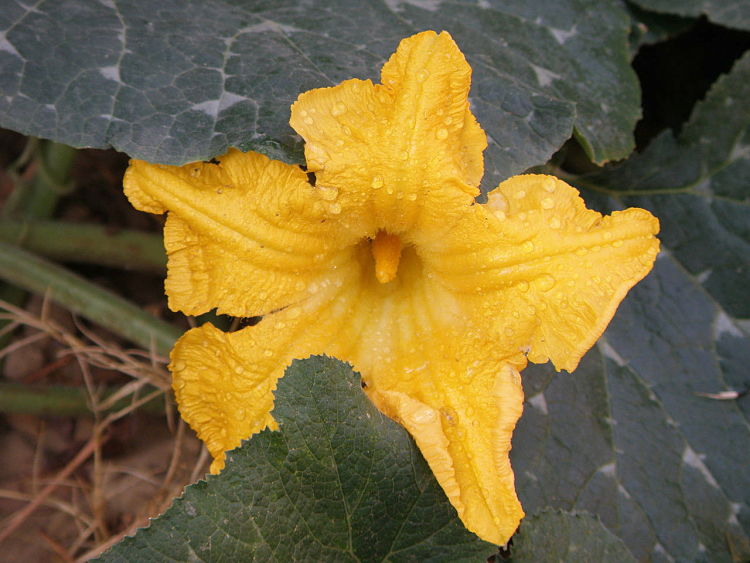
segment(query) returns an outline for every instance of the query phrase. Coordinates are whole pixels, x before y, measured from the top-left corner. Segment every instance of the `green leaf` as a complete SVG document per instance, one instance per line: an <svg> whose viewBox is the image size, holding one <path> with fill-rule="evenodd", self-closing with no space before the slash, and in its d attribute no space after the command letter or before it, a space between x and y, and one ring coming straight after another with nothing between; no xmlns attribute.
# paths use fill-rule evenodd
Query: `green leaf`
<svg viewBox="0 0 750 563"><path fill-rule="evenodd" d="M472 105L492 144L486 154L487 187L530 166L542 163L575 131L592 158L598 162L626 157L633 148L632 131L640 112L638 82L629 64L628 43L629 19L618 0L482 1L473 5L432 0L351 2L347 0L312 0L308 2L219 1L163 2L156 11L144 0L45 2L28 9L19 3L4 7L0 21L0 126L78 146L113 147L139 159L172 164L210 158L235 145L299 163L302 143L288 125L290 103L304 90L331 85L352 77L377 79L380 67L404 37L425 29L450 30L474 68Z"/></svg>
<svg viewBox="0 0 750 563"><path fill-rule="evenodd" d="M597 347L588 354L574 375L555 375L548 366L535 366L524 371L524 384L529 404L514 438L513 460L520 496L527 512L546 506L590 511L623 540L638 560L743 561L750 560L750 404L747 397L721 401L702 395L750 388L747 367L750 363L750 302L747 297L750 277L750 106L750 53L735 64L734 70L716 83L677 139L666 131L642 153L598 175L578 179L578 185L588 187L588 201L610 208L637 206L651 210L660 220L663 249L651 274L632 291Z"/></svg>
<svg viewBox="0 0 750 563"><path fill-rule="evenodd" d="M629 563L635 560L622 541L604 527L596 517L586 513L570 513L557 510L545 510L526 518L522 523L518 533L513 537L512 556L512 563L537 563L557 561L588 561L600 563Z"/></svg>
<svg viewBox="0 0 750 563"><path fill-rule="evenodd" d="M483 561L497 550L464 529L407 432L379 412L361 391L359 376L343 363L327 358L315 357L291 364L276 391L274 415L280 425L280 432L265 430L228 455L227 466L221 474L189 487L165 514L103 555L98 561L399 561Z"/></svg>
<svg viewBox="0 0 750 563"><path fill-rule="evenodd" d="M713 22L730 27L750 30L750 4L745 0L632 0L638 5L647 10L683 16L697 17L704 14Z"/></svg>

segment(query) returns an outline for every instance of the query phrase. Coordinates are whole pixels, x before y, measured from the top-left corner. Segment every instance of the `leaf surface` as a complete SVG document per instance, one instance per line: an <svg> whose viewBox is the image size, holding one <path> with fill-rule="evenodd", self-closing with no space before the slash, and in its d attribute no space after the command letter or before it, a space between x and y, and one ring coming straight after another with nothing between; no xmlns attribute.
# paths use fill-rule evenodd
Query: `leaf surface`
<svg viewBox="0 0 750 563"><path fill-rule="evenodd" d="M145 528L104 554L99 561L378 561L483 561L497 549L466 531L406 431L376 410L361 390L359 377L346 365L329 358L315 357L293 363L279 383L274 414L281 428L278 432L265 430L229 454L225 471L187 488L168 511Z"/></svg>
<svg viewBox="0 0 750 563"><path fill-rule="evenodd" d="M573 513L556 510L545 510L524 519L518 533L514 536L511 562L516 563L535 563L547 561L595 561L599 563L636 563L634 559L622 541L604 527L598 519L587 513Z"/></svg>
<svg viewBox="0 0 750 563"><path fill-rule="evenodd" d="M605 525L622 539L637 559L691 561L742 561L750 559L750 403L746 395L733 400L716 400L703 395L747 390L750 384L747 367L750 363L750 128L750 54L736 62L733 72L721 78L697 108L677 139L669 131L656 138L644 152L597 175L577 179L592 204L611 209L634 205L648 209L660 219L663 249L652 272L626 299L606 333L573 375L554 375L548 366L535 366L524 371L524 385L529 404L514 438L512 454L521 499L527 512L546 506L589 511L598 515Z"/></svg>
<svg viewBox="0 0 750 563"><path fill-rule="evenodd" d="M634 3L648 10L682 16L694 17L705 15L712 21L725 26L747 30L750 29L750 4L744 0L634 0Z"/></svg>
<svg viewBox="0 0 750 563"><path fill-rule="evenodd" d="M257 150L288 161L301 162L301 142L288 125L290 103L303 91L331 85L352 77L379 79L379 69L402 38L426 29L450 30L475 71L471 104L491 140L486 156L486 187L494 187L502 179L545 161L574 131L596 162L626 157L633 148L632 131L640 112L638 83L629 63L628 45L629 17L616 0L480 1L473 4L433 0L351 2L347 0L312 0L308 2L243 0L165 1L156 9L144 0L38 2L32 9L17 0L8 0L0 15L0 126L76 146L113 147L139 159L171 164L206 159L225 152L230 146Z"/></svg>

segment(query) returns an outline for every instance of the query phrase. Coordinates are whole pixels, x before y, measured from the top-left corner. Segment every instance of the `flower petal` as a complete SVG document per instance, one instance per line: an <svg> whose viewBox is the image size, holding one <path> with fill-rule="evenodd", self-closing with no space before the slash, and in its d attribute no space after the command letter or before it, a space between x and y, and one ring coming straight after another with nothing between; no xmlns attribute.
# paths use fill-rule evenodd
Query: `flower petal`
<svg viewBox="0 0 750 563"><path fill-rule="evenodd" d="M510 178L489 194L487 205L477 206L459 222L452 224L452 234L432 243L425 243L422 252L426 263L453 289L495 318L503 354L509 359L524 351L532 362L544 362L551 358L557 369L574 370L583 354L592 346L605 329L628 290L648 273L658 252L658 221L645 210L632 208L605 216L587 208L576 190L557 178L543 175L525 175Z"/></svg>
<svg viewBox="0 0 750 563"><path fill-rule="evenodd" d="M360 210L357 221L366 225L370 236L379 228L398 235L411 227L418 218L420 210L443 192L454 192L469 200L476 195L483 170L482 152L486 146L486 136L469 110L468 97L471 69L448 33L436 34L430 31L403 40L382 71L382 85L373 85L370 81L348 80L337 86L302 93L292 107L291 124L306 141L305 152L309 170L316 173L319 185L336 186Z"/></svg>
<svg viewBox="0 0 750 563"><path fill-rule="evenodd" d="M342 324L346 318L346 310L330 305L341 292L356 292L359 268L345 265L338 269L335 280L327 280L311 288L307 298L266 316L257 325L227 334L209 324L190 330L180 338L172 351L170 369L173 375L173 387L181 415L205 443L214 458L211 470L217 473L224 466L224 452L240 445L241 441L268 426L276 428L271 414L275 385L293 359L324 352L332 338L341 333Z"/></svg>
<svg viewBox="0 0 750 563"><path fill-rule="evenodd" d="M384 412L402 424L411 433L432 470L466 527L484 539L500 545L505 544L516 529L524 513L515 493L514 478L509 458L512 432L522 411L523 393L518 372L512 365L482 359L487 356L487 342L482 349L461 334L452 333L439 340L428 340L413 360L421 362L418 367L402 357L388 370L373 376L367 390L374 403Z"/></svg>
<svg viewBox="0 0 750 563"><path fill-rule="evenodd" d="M335 195L310 185L304 172L297 167L270 160L263 155L233 150L219 159L220 164L194 163L179 167L156 165L133 160L124 179L126 193L136 208L155 213L169 212L165 230L165 244L169 258L166 286L170 307L191 314L199 314L216 307L223 313L239 316L261 315L301 299L310 284L323 282L331 265L347 258L345 247L353 241L338 224L341 208L332 207Z"/></svg>

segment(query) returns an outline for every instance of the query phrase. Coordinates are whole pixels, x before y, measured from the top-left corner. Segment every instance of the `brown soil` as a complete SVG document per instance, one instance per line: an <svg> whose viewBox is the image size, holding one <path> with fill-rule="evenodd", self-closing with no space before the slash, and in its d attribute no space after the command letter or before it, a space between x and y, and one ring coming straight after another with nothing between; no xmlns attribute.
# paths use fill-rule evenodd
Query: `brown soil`
<svg viewBox="0 0 750 563"><path fill-rule="evenodd" d="M41 392L59 385L79 388L88 395L89 408L75 415L0 412L0 448L5 463L0 463L0 560L30 562L85 561L163 511L186 485L205 475L209 461L201 444L181 421L173 406L163 358L154 358L108 332L82 320L38 295L27 295L18 304L18 310L0 313L18 323L10 338L0 345L0 382L32 385ZM121 182L128 158L113 151L81 150L72 167L73 192L59 201L54 218L75 222L99 223L115 229L161 230L160 219L135 211L122 195ZM155 314L186 323L166 310L162 276L91 265L65 264L79 274L135 302ZM12 174L9 169L22 152L27 139L15 133L0 130L0 209L12 193L37 172L33 160ZM115 413L106 409L102 388L122 390L127 402ZM156 407L140 408L134 402L150 393L158 397ZM161 390L147 383L154 380Z"/></svg>

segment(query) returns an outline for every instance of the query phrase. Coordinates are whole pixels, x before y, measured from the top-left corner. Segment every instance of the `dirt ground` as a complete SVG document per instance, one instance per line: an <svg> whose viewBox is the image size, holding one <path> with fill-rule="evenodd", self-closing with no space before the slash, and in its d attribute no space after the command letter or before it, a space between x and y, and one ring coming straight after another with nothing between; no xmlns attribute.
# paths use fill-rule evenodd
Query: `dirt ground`
<svg viewBox="0 0 750 563"><path fill-rule="evenodd" d="M49 403L42 412L8 398L0 418L0 536L2 560L32 562L85 561L161 513L185 486L206 474L209 460L200 442L178 417L168 393L169 377L161 359L79 318L37 295L24 295L17 303L0 306L0 315L13 323L4 329L8 335L0 347L0 366L3 384L21 384ZM160 219L135 211L122 195L121 180L128 158L114 151L82 150L77 153L71 170L73 191L59 201L55 214L56 220L102 224L110 228L161 231ZM176 316L166 311L162 275L91 265L69 263L67 267L158 315L173 320ZM0 130L0 206L17 189L39 172L33 158L13 174L7 171L23 152L27 139L15 133ZM55 405L55 393L61 386L81 392L76 413ZM119 392L122 398L113 409L107 393ZM155 399L145 407L137 404L150 396Z"/></svg>

